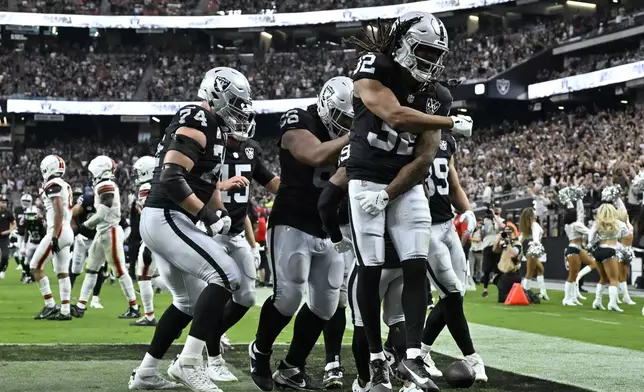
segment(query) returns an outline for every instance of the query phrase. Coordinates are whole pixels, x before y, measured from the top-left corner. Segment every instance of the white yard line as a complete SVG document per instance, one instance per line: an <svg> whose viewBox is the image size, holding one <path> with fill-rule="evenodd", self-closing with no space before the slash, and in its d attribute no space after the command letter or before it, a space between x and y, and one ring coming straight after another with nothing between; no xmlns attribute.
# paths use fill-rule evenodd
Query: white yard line
<svg viewBox="0 0 644 392"><path fill-rule="evenodd" d="M537 311L533 311L532 313L540 314L550 316L560 317L561 315L562 314L556 313L547 312Z"/></svg>
<svg viewBox="0 0 644 392"><path fill-rule="evenodd" d="M621 323L617 322L601 320L589 318L579 318L582 320L598 323L608 324L615 325L621 325Z"/></svg>

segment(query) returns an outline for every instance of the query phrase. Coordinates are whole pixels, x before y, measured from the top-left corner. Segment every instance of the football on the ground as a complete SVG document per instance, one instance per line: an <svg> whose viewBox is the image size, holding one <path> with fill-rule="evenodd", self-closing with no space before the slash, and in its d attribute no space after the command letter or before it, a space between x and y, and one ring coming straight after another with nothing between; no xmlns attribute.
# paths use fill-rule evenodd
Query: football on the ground
<svg viewBox="0 0 644 392"><path fill-rule="evenodd" d="M454 388L469 388L474 384L475 380L475 373L472 367L464 361L460 360L461 361L456 361L449 365L443 372L443 377L450 386Z"/></svg>

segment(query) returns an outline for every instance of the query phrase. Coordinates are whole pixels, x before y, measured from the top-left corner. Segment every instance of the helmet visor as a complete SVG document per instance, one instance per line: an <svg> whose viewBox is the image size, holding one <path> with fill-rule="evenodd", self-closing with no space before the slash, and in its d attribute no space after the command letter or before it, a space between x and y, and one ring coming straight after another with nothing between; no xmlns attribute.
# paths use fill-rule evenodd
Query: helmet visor
<svg viewBox="0 0 644 392"><path fill-rule="evenodd" d="M413 53L416 60L416 69L422 73L428 75L428 78L433 79L438 78L442 73L444 69L443 60L446 54L446 50L433 46L424 44L419 41L412 46Z"/></svg>
<svg viewBox="0 0 644 392"><path fill-rule="evenodd" d="M341 136L349 132L352 126L354 114L353 113L349 113L340 109L336 107L331 109L331 121L332 125L335 129L338 136Z"/></svg>
<svg viewBox="0 0 644 392"><path fill-rule="evenodd" d="M250 137L254 134L255 124L255 111L250 100L245 99L235 95L234 95L229 98L227 106L221 110L218 113L225 122L230 132L235 138L243 140Z"/></svg>

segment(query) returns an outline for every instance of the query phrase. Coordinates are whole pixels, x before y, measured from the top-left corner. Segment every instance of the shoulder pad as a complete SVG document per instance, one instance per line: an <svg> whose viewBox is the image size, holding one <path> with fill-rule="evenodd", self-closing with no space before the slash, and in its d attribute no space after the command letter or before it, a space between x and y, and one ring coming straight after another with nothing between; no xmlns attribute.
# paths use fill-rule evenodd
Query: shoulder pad
<svg viewBox="0 0 644 392"><path fill-rule="evenodd" d="M187 105L180 109L175 116L175 119L180 126L192 128L206 133L210 127L219 127L216 119L212 114L202 107L197 105Z"/></svg>
<svg viewBox="0 0 644 392"><path fill-rule="evenodd" d="M338 161L338 167L346 167L348 160L350 156L350 144L349 144L345 146L344 146L339 156Z"/></svg>
<svg viewBox="0 0 644 392"><path fill-rule="evenodd" d="M281 116L280 120L280 124L281 132L283 133L289 130L298 129L304 129L309 130L313 133L315 126L315 119L312 114L305 110L299 108L295 108L288 111Z"/></svg>
<svg viewBox="0 0 644 392"><path fill-rule="evenodd" d="M117 188L115 184L111 181L107 181L105 182L99 183L96 187L96 194L99 196L109 193L113 193L115 192Z"/></svg>
<svg viewBox="0 0 644 392"><path fill-rule="evenodd" d="M382 82L389 79L394 68L393 60L387 55L380 53L366 53L359 58L353 76L353 80L356 81L362 79L371 79L378 80Z"/></svg>

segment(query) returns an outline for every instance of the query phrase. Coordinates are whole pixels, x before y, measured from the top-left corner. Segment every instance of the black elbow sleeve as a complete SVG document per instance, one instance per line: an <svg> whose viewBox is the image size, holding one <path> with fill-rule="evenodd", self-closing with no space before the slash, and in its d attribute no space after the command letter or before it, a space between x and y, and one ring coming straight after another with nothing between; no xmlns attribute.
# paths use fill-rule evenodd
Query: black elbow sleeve
<svg viewBox="0 0 644 392"><path fill-rule="evenodd" d="M346 193L346 191L329 181L324 188L318 200L318 211L325 229L334 243L339 242L342 238L342 234L340 230L338 216L338 209L339 205Z"/></svg>
<svg viewBox="0 0 644 392"><path fill-rule="evenodd" d="M173 202L179 204L193 193L185 178L188 171L183 167L179 165L171 163L167 163L163 165L159 180L164 191Z"/></svg>

